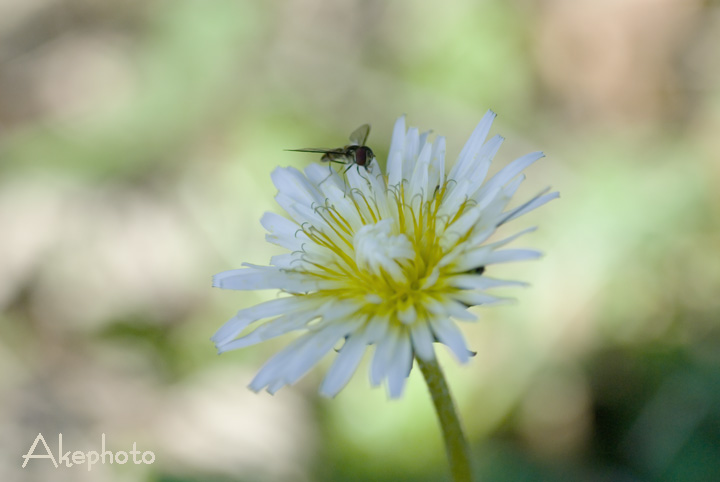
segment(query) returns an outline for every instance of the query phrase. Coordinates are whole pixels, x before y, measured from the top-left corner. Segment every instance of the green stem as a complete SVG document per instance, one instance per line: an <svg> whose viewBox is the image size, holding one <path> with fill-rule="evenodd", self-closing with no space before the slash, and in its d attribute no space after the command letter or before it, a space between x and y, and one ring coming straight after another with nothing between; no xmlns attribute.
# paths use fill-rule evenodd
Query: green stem
<svg viewBox="0 0 720 482"><path fill-rule="evenodd" d="M461 426L450 392L440 367L436 359L428 361L415 357L418 365L423 374L429 389L436 412L440 422L452 476L455 482L472 482L472 477L469 453L469 447Z"/></svg>

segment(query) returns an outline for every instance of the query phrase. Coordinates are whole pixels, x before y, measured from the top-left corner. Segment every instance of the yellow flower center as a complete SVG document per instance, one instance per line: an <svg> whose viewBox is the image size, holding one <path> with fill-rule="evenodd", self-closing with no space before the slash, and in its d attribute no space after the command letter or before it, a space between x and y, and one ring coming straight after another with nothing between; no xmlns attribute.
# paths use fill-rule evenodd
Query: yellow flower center
<svg viewBox="0 0 720 482"><path fill-rule="evenodd" d="M404 185L375 195L386 196L387 204L392 207L391 216L382 216L376 199L369 199L357 190L347 194L348 203L342 207L353 206L355 212L342 211L329 203L314 210L333 232L327 232L306 224L301 230L316 244L331 251L334 259L314 260L311 253L303 257L304 267L296 270L321 280L332 281L334 287L303 295L329 299L354 301L362 315L387 317L394 323L412 324L417 318L426 318L436 303L458 289L446 284L447 268L439 266L440 260L457 245L467 240L472 230L462 233L447 233L448 228L466 211L469 201L465 200L451 215L439 215L440 208L448 190L447 182L434 191L428 200L421 194L407 200ZM358 228L353 225L352 218L361 219L362 225Z"/></svg>

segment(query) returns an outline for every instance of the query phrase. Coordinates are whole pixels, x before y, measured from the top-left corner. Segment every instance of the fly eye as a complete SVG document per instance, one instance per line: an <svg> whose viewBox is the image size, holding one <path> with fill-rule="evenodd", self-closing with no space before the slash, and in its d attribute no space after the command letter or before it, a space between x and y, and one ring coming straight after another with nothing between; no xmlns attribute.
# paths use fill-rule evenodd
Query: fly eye
<svg viewBox="0 0 720 482"><path fill-rule="evenodd" d="M364 166L367 160L367 149L361 147L356 151L355 156L355 162L359 165Z"/></svg>

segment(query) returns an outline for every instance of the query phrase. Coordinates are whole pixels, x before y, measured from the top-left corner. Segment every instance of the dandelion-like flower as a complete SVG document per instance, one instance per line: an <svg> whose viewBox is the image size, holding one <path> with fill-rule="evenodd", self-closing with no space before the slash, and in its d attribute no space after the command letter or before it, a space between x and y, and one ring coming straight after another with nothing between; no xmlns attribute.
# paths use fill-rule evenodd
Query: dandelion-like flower
<svg viewBox="0 0 720 482"><path fill-rule="evenodd" d="M470 353L455 320L475 320L468 307L493 303L503 300L484 291L493 287L524 284L485 276L486 265L537 258L540 252L523 249L500 249L531 228L499 241L486 243L498 227L558 197L547 189L518 207L506 208L524 178L522 171L544 155L538 151L516 159L486 181L491 161L504 139L498 135L485 141L496 114L488 112L477 126L447 176L445 172L445 139L439 136L433 141L415 128L406 129L404 116L396 120L385 174L375 161L366 169L352 168L344 175L328 172L327 167L314 163L301 172L291 167L275 169L271 177L278 190L276 200L290 218L267 212L261 220L268 241L287 249L288 253L273 257L269 266L248 265L244 268L222 272L213 278L215 287L240 290L278 289L287 295L241 310L212 337L220 352L245 347L297 330L304 333L267 362L249 385L255 392L265 388L271 393L298 380L326 355L342 343L319 391L332 397L344 387L357 368L368 346L375 345L369 376L373 386L386 381L391 398L401 395L414 358L434 360L434 341L446 345L460 362L468 361ZM254 330L245 333L251 324L262 321Z"/></svg>

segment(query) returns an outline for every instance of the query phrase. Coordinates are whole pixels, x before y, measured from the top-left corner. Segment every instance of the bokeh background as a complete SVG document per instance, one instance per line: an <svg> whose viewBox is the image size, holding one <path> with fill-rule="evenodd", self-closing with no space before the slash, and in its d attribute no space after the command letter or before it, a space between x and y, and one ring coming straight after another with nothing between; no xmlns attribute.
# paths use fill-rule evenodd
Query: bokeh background
<svg viewBox="0 0 720 482"><path fill-rule="evenodd" d="M264 264L278 250L265 243L259 217L275 207L269 174L278 164L302 167L315 160L311 155L283 152L283 148L341 145L358 124L372 123L370 146L385 157L395 117L406 112L409 124L447 136L450 163L488 107L500 113L492 132L506 136L496 167L532 150L544 150L548 157L531 168L517 202L550 185L563 196L509 227L541 226L515 245L542 249L543 260L494 269L493 276L530 280L532 288L504 293L518 297L517 305L479 310L481 321L462 327L477 355L464 367L438 348L470 437L477 475L492 481L720 481L720 124L720 3L696 0L493 0L445 2L184 0L101 2L87 0L0 0L0 481L448 481L439 429L420 375L414 370L403 399L389 402L383 389L370 389L365 365L335 400L321 399L316 391L325 369L317 367L297 385L270 396L245 389L257 368L288 339L217 356L208 337L237 310L275 295L211 290L211 274L249 262ZM156 463L54 469L47 459L19 466L39 431L55 452L61 432L65 450L99 450L102 432L110 450L152 450Z"/></svg>

